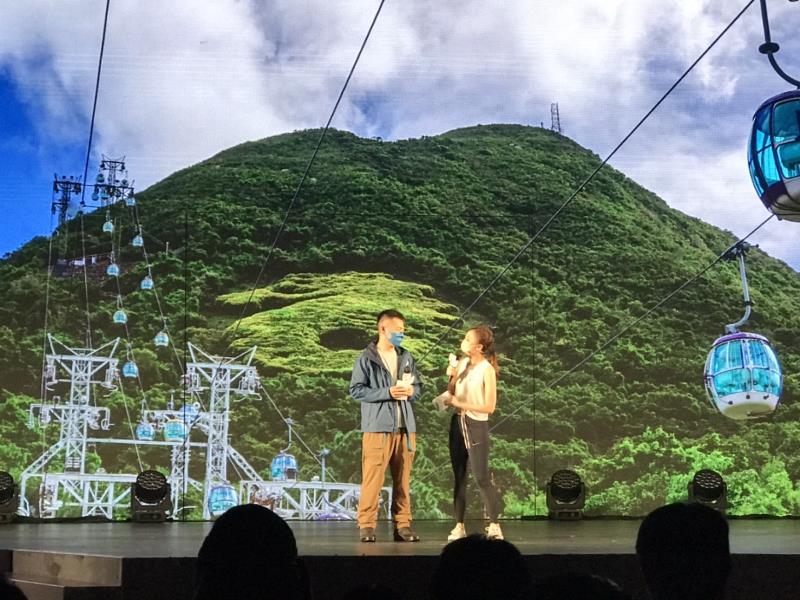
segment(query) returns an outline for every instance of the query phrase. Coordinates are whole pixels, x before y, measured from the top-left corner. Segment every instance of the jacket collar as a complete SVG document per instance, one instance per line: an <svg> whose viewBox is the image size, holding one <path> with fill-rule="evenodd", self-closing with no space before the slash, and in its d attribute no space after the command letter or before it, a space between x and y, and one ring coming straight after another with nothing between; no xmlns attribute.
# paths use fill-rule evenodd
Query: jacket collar
<svg viewBox="0 0 800 600"><path fill-rule="evenodd" d="M371 341L365 350L366 356L371 360L379 365L383 366L383 363L378 352L377 346L377 342ZM407 352L403 347L397 347L396 350L397 350L398 358L402 358Z"/></svg>

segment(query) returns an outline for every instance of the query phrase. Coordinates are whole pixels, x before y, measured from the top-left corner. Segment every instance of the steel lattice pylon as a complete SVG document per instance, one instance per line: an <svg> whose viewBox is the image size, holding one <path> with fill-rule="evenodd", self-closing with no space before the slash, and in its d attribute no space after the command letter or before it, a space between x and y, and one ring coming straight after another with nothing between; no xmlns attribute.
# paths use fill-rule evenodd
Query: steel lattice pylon
<svg viewBox="0 0 800 600"><path fill-rule="evenodd" d="M60 424L59 439L25 469L20 478L20 515L53 518L66 509L79 510L81 516L103 516L113 520L115 510L129 507L131 486L138 473L106 473L102 468L87 474L87 444L99 444L170 447L170 472L168 478L172 490L173 518L179 517L181 497L191 488L203 491L203 518L211 518L209 497L216 486L231 486L227 469L229 461L240 472L239 501L266 504L287 518L305 519L332 518L354 519L358 499L359 485L325 481L324 470L322 481L273 481L263 479L242 454L229 443L230 404L232 396L257 396L260 382L256 368L252 365L256 346L235 357L213 357L190 343L188 347L191 358L183 378L186 403L178 410L171 404L164 410L143 410L143 422L154 423L157 430L163 431L165 424L178 421L186 426L185 439L178 441L90 437L90 431L111 429L109 408L94 405L92 389L96 384L113 391L119 384L118 360L114 356L120 341L116 339L95 350L69 347L48 335L51 352L46 355L44 373L46 390L53 391L58 384L69 384L68 401L62 403L57 395L51 403L45 399L30 406L30 427L37 419L42 426L55 422ZM204 481L199 481L189 476L191 450L204 450ZM34 510L28 497L31 481L40 481L38 510ZM202 410L198 400L208 393L207 410ZM384 508L390 506L390 490L385 489ZM193 430L203 436L203 441L192 441ZM61 461L64 469L51 469L50 465Z"/></svg>

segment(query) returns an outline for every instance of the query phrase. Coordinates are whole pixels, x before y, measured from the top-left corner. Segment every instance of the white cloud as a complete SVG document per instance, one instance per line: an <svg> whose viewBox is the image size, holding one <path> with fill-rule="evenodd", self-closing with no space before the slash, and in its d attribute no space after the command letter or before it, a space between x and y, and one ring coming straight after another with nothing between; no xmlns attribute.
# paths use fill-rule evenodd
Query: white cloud
<svg viewBox="0 0 800 600"><path fill-rule="evenodd" d="M684 0L607 0L590 4L581 0L387 0L334 124L361 134L398 138L438 133L455 127L494 122L549 123L549 102L559 101L566 133L601 155L609 151L745 3L740 1ZM237 143L299 128L323 125L377 7L378 0L220 0L209 2L140 0L112 2L97 122L96 148L109 155L125 154L140 187ZM752 111L763 98L786 87L756 51L762 34L757 2L623 150L614 164L679 208L738 234L765 215L749 185L742 148ZM53 145L65 137L80 141L86 136L105 1L95 0L68 3L40 0L3 6L0 22L0 67L8 67L33 110L40 115L40 144ZM800 74L800 44L792 36L800 20L799 4L772 3L774 38L785 46L779 56L790 71ZM783 222L767 227L762 246L800 269L800 257L790 242L797 226Z"/></svg>

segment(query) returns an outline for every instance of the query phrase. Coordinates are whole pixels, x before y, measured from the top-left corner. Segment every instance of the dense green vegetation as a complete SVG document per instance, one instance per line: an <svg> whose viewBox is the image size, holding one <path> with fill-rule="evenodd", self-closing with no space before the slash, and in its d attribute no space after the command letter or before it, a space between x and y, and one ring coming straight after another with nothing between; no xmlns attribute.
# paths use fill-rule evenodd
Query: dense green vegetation
<svg viewBox="0 0 800 600"><path fill-rule="evenodd" d="M330 465L337 480L359 481L359 408L347 395L350 365L373 333L375 312L394 305L408 316L409 347L419 359L429 387L417 410L421 433L413 480L417 516L449 515L450 479L446 445L446 416L434 412L428 402L444 387L443 364L464 331L461 325L435 346L454 318L487 286L559 204L597 165L600 159L568 139L544 129L495 125L461 129L438 136L387 143L331 131L273 253L268 252L319 133L307 130L243 144L168 177L136 197L160 295L179 354L186 339L213 353L236 352L254 344L266 390L282 411L299 421L298 432L312 449L333 448ZM607 166L559 219L499 280L466 318L469 325L482 320L494 325L500 346L502 375L492 460L495 481L503 493L506 517L545 512L542 486L555 468L575 467L589 483L589 507L594 514L640 514L665 501L685 497L687 481L697 468L715 468L727 478L734 514L800 514L800 352L794 342L800 323L796 308L800 279L788 266L754 249L749 259L755 313L749 327L771 338L786 370L784 401L773 419L756 423L733 423L715 413L705 398L700 374L710 344L740 313L740 288L734 264L720 264L627 335L554 387L546 385L704 266L734 241L732 235L669 208L662 200ZM0 464L18 473L57 432L27 429L27 405L39 394L48 240L36 238L0 262L0 391ZM163 406L179 376L171 349L155 349L150 341L160 325L153 293L137 289L144 272L140 251L127 247L120 258L129 329L150 407ZM285 429L270 402L244 400L232 407L232 443L266 476L270 460L285 442ZM48 330L76 344L84 339L86 315L82 274L52 278ZM93 340L106 340L123 333L111 323L117 284L100 276L89 281ZM124 403L135 419L143 392L131 386L110 398L118 435L130 435ZM53 237L54 258L73 258L82 252L77 219ZM108 253L110 240L100 232L105 213L85 216L86 253ZM100 456L107 471L137 468L134 454ZM132 235L129 209L120 205L112 210L123 242ZM304 478L316 474L314 459L297 447ZM145 462L166 465L167 455L145 453ZM250 297L266 256L269 260Z"/></svg>

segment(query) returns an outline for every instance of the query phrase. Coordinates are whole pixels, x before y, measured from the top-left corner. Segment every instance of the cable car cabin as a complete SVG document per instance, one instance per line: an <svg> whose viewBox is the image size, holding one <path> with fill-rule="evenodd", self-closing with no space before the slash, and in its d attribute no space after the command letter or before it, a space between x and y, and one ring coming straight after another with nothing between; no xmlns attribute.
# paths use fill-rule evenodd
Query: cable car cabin
<svg viewBox="0 0 800 600"><path fill-rule="evenodd" d="M180 409L181 415L184 421L188 425L190 425L198 418L201 406L198 402L190 404L186 404Z"/></svg>
<svg viewBox="0 0 800 600"><path fill-rule="evenodd" d="M142 421L138 424L136 428L135 433L137 439L143 441L153 441L155 438L155 427L150 423Z"/></svg>
<svg viewBox="0 0 800 600"><path fill-rule="evenodd" d="M298 462L294 456L284 452L280 452L273 460L271 464L271 477L273 481L296 481L298 473Z"/></svg>
<svg viewBox="0 0 800 600"><path fill-rule="evenodd" d="M209 492L208 505L209 511L213 517L218 517L229 509L239 504L238 495L233 487L226 484L211 487Z"/></svg>
<svg viewBox="0 0 800 600"><path fill-rule="evenodd" d="M138 367L134 361L127 361L124 365L122 371L122 376L128 378L137 378L139 374Z"/></svg>
<svg viewBox="0 0 800 600"><path fill-rule="evenodd" d="M752 131L748 147L748 160L751 178L757 192L766 208L780 218L792 221L800 221L800 89L780 94L765 101L755 113Z"/></svg>
<svg viewBox="0 0 800 600"><path fill-rule="evenodd" d="M186 440L188 436L188 428L183 421L177 419L173 419L165 422L163 428L164 440L168 442L182 442Z"/></svg>
<svg viewBox="0 0 800 600"><path fill-rule="evenodd" d="M777 356L766 338L758 334L738 332L726 335L716 340L707 358L704 375L706 390L712 403L721 414L735 420L743 420L764 417L774 412L780 400L782 389L782 372Z"/></svg>
<svg viewBox="0 0 800 600"><path fill-rule="evenodd" d="M169 337L167 333L163 331L159 331L154 338L154 342L155 346L160 347L164 347L168 346L169 342Z"/></svg>

